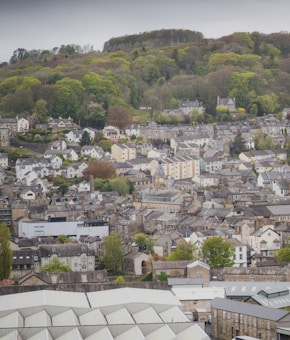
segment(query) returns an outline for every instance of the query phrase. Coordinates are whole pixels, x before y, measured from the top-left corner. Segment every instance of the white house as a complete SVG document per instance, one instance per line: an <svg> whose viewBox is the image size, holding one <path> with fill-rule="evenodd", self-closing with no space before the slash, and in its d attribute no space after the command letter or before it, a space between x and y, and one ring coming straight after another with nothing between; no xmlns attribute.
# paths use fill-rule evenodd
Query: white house
<svg viewBox="0 0 290 340"><path fill-rule="evenodd" d="M281 243L280 238L280 234L276 231L274 230L274 226L272 225L264 225L264 226L260 228L254 232L250 235L250 246L255 250L257 254L261 254L261 255L270 257L273 256L275 251L279 249L280 249Z"/></svg>
<svg viewBox="0 0 290 340"><path fill-rule="evenodd" d="M78 186L78 192L89 192L91 188L90 182L86 181L83 181L79 183Z"/></svg>
<svg viewBox="0 0 290 340"><path fill-rule="evenodd" d="M28 120L24 118L19 118L21 119L17 119L17 132L21 133L22 132L28 132L29 130L29 122Z"/></svg>
<svg viewBox="0 0 290 340"><path fill-rule="evenodd" d="M125 130L125 134L129 137L130 137L134 136L139 137L140 131L139 127L141 126L138 125L131 125Z"/></svg>
<svg viewBox="0 0 290 340"><path fill-rule="evenodd" d="M85 131L89 134L90 138L90 139L94 139L96 135L97 131L95 129L88 127L85 128L81 131L85 132Z"/></svg>
<svg viewBox="0 0 290 340"><path fill-rule="evenodd" d="M42 168L48 166L50 164L49 160L42 158L20 158L18 159L17 159L15 164L16 178L20 180L22 180L26 175L26 174L30 172L36 168Z"/></svg>
<svg viewBox="0 0 290 340"><path fill-rule="evenodd" d="M22 196L20 197L24 200L35 200L36 196L34 192L33 191L28 189L28 190L23 191L20 196Z"/></svg>
<svg viewBox="0 0 290 340"><path fill-rule="evenodd" d="M235 238L230 238L232 239L227 239L231 244L234 247L235 251L233 261L234 259L234 267L247 267L248 263L248 246L245 244L244 244Z"/></svg>
<svg viewBox="0 0 290 340"><path fill-rule="evenodd" d="M68 142L79 143L82 137L83 131L84 130L73 130L69 131L69 132L65 134L65 140Z"/></svg>
<svg viewBox="0 0 290 340"><path fill-rule="evenodd" d="M22 184L26 185L27 186L31 186L33 182L39 178L39 176L36 170L30 170L32 171L28 171L21 179Z"/></svg>
<svg viewBox="0 0 290 340"><path fill-rule="evenodd" d="M104 151L101 147L92 145L86 145L81 148L81 155L96 159L102 159L104 155Z"/></svg>
<svg viewBox="0 0 290 340"><path fill-rule="evenodd" d="M77 153L72 149L66 149L61 152L61 154L65 160L76 162L77 162L79 158Z"/></svg>
<svg viewBox="0 0 290 340"><path fill-rule="evenodd" d="M60 166L61 168L63 162L61 157L58 156L54 156L50 158L50 162L52 169L60 169Z"/></svg>
<svg viewBox="0 0 290 340"><path fill-rule="evenodd" d="M9 164L8 158L8 154L6 153L0 153L0 167L4 168L2 169L7 169Z"/></svg>
<svg viewBox="0 0 290 340"><path fill-rule="evenodd" d="M59 140L52 142L49 147L50 150L58 150L58 151L67 149L67 145L66 141L62 140Z"/></svg>
<svg viewBox="0 0 290 340"><path fill-rule="evenodd" d="M44 153L44 158L47 159L54 158L55 160L55 156L60 155L62 155L65 160L74 161L78 161L78 154L72 149L65 149L63 150L46 150ZM58 160L58 164L60 164ZM55 161L54 164L56 164Z"/></svg>

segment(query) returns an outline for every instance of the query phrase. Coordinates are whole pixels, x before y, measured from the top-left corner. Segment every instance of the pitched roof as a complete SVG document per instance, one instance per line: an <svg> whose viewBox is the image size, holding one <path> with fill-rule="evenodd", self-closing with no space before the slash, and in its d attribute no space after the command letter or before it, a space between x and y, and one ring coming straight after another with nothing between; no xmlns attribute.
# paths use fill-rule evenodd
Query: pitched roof
<svg viewBox="0 0 290 340"><path fill-rule="evenodd" d="M287 311L254 305L249 303L236 301L228 299L216 298L213 299L211 304L212 308L233 312L251 316L260 318L273 321L278 321L290 313Z"/></svg>

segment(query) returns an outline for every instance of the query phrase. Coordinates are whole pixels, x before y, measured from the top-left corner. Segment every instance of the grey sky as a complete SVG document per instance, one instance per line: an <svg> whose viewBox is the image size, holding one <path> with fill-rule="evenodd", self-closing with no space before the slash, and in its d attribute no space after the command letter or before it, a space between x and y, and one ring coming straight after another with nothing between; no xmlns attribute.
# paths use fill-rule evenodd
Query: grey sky
<svg viewBox="0 0 290 340"><path fill-rule="evenodd" d="M16 48L24 48L28 50L37 49L50 49L65 44L93 45L95 50L102 50L104 42L114 37L159 29L176 28L193 30L202 32L206 38L216 38L236 32L249 32L258 31L262 33L270 33L284 31L290 32L290 22L289 18L290 6L290 0L173 0L0 0L0 62L9 60Z"/></svg>

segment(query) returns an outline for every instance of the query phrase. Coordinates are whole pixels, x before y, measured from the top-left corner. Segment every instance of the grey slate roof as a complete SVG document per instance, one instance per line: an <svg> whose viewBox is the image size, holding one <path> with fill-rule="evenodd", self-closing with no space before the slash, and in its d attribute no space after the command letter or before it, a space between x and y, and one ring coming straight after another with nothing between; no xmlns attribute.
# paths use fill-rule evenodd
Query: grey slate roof
<svg viewBox="0 0 290 340"><path fill-rule="evenodd" d="M248 303L231 300L230 299L214 298L211 303L212 308L228 311L241 314L247 315L264 319L274 321L278 321L290 313L290 312L277 309L259 306Z"/></svg>

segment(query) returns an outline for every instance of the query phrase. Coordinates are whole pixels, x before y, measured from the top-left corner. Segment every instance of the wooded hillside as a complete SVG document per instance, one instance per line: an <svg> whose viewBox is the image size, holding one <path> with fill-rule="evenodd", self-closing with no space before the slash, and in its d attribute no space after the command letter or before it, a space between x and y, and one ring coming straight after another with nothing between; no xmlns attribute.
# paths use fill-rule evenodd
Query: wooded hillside
<svg viewBox="0 0 290 340"><path fill-rule="evenodd" d="M268 35L257 33L237 33L214 40L204 39L201 33L181 30L163 30L143 34L112 39L106 43L103 52L92 51L90 47L82 48L76 45L64 45L53 50L39 50L27 51L21 48L14 52L9 64L2 62L0 70L0 109L2 117L9 117L35 115L38 122L44 122L48 116L57 117L72 117L83 126L101 127L106 123L108 107L113 106L125 106L138 121L138 107L152 107L156 120L167 121L162 110L177 108L181 100L200 100L206 108L206 114L201 118L206 121L233 119L226 113L220 114L216 112L217 96L234 98L241 114L259 115L279 112L290 104L290 34L281 32Z"/></svg>

